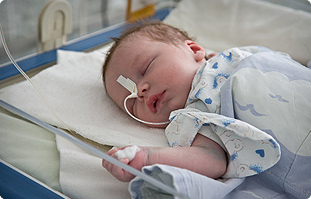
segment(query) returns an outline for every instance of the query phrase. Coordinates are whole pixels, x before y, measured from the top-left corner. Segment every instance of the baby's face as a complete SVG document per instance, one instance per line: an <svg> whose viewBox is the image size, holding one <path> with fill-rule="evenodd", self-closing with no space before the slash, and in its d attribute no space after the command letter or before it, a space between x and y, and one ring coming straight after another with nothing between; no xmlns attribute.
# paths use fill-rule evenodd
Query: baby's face
<svg viewBox="0 0 311 199"><path fill-rule="evenodd" d="M135 37L123 42L115 51L111 58L105 74L106 89L111 98L124 110L123 101L130 93L121 85L117 82L117 78L121 75L132 80L136 83L139 97L127 100L127 108L133 115L142 120L155 123L168 121L171 112L178 109L184 108L189 93L191 88L193 78L197 70L204 62L205 51L201 46L191 41L184 41L179 47L161 42L152 41L144 37L139 39ZM153 127L165 127L165 125Z"/></svg>

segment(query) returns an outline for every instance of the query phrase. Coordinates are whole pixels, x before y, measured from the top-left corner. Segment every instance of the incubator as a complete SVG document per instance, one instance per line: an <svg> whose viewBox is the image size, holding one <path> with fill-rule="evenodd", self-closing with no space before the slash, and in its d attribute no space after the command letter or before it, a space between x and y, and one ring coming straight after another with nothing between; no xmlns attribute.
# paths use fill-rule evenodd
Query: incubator
<svg viewBox="0 0 311 199"><path fill-rule="evenodd" d="M4 47L0 46L0 102L1 106L0 117L0 196L4 198L22 195L26 198L38 198L42 197L63 198L135 198L132 190L131 196L128 189L135 190L140 186L145 193L152 193L154 197L163 197L170 192L169 198L191 198L201 190L204 198L265 198L267 193L286 197L311 196L311 191L305 188L304 182L309 182L306 162L310 162L310 133L296 135L293 143L287 141L288 137L277 135L284 154L291 154L280 158L283 166L281 169L288 169L291 160L285 157L294 157L292 166L301 170L288 170L288 179L296 180L296 186L289 183L276 189L277 181L270 182L270 177L274 175L275 170L268 171L255 177L225 180L206 179L199 176L192 178L185 178L178 173L193 177L189 171L182 171L159 165L145 168L141 173L106 155L107 151L113 147L133 145L142 146L168 147L167 140L162 130L147 127L142 124L162 125L170 122L152 123L140 120L128 112L126 104L128 99L138 97L135 82L121 75L117 81L130 92L124 101L125 113L112 103L104 89L100 75L104 58L111 44L111 37L117 37L132 22L140 18L150 17L183 29L196 38L199 43L209 52L219 53L226 49L237 46L256 45L287 53L296 61L303 65L311 64L311 4L306 0L286 0L282 1L266 0L246 0L230 1L222 0L142 1L138 0L98 1L93 2L62 0L38 1L36 5L41 9L30 9L36 3L27 1L29 9L20 9L18 4L11 0L5 0L0 3L0 21L8 47L13 56L9 56L13 63L7 58ZM119 182L101 167L102 158L110 160L138 176L136 181L129 184ZM272 100L286 104L289 99L268 93ZM138 149L134 147L124 151L120 156L133 156ZM203 185L194 183L193 179L202 179ZM13 30L26 34L14 37ZM156 181L147 174L156 173ZM310 117L310 112L303 112L306 118ZM28 13L36 16L21 18ZM24 72L28 82L19 74ZM184 179L184 185L175 179ZM290 78L289 85L297 80ZM30 26L24 30L17 27ZM42 125L50 131L38 127ZM14 65L20 66L19 72ZM51 131L57 131L56 137ZM22 22L31 21L29 25ZM27 48L27 42L32 44ZM30 188L36 185L36 190ZM188 185L192 181L194 186ZM68 140L59 135L64 135Z"/></svg>

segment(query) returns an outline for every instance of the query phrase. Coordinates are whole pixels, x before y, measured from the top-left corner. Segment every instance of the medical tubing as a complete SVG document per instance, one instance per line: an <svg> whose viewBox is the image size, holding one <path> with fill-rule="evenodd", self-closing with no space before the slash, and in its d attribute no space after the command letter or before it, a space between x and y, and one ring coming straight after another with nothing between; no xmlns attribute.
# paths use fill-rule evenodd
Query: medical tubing
<svg viewBox="0 0 311 199"><path fill-rule="evenodd" d="M3 45L4 48L7 55L12 63L15 67L23 76L32 86L41 98L49 110L52 114L58 121L59 122L63 125L63 127L70 131L72 131L66 123L60 119L60 118L51 107L39 90L33 82L28 76L19 66L14 59L9 50L7 46L6 41L4 37L4 35L1 24L0 22L0 34Z"/></svg>
<svg viewBox="0 0 311 199"><path fill-rule="evenodd" d="M158 123L149 122L141 120L142 119L137 118L130 113L127 108L126 103L127 99L136 97L137 94L136 93L132 93L132 94L126 97L124 101L124 107L129 116L131 116L131 117L139 122L146 124L153 125L161 125L168 124L170 121Z"/></svg>
<svg viewBox="0 0 311 199"><path fill-rule="evenodd" d="M30 121L57 135L61 136L66 139L70 141L92 153L97 156L110 162L111 163L116 165L138 177L162 190L167 193L177 196L184 199L189 199L189 198L178 192L176 190L169 186L143 173L123 163L101 151L71 135L42 121L23 111L7 103L0 99L0 106L9 111Z"/></svg>
<svg viewBox="0 0 311 199"><path fill-rule="evenodd" d="M124 103L124 107L129 116L133 118L135 120L142 123L152 125L161 125L168 124L170 121L158 123L148 122L142 120L137 118L130 113L127 108L126 101L130 98L138 98L137 87L134 81L133 81L129 78L123 77L125 76L120 75L117 80L117 82L121 84L124 88L128 90L131 94L125 98Z"/></svg>

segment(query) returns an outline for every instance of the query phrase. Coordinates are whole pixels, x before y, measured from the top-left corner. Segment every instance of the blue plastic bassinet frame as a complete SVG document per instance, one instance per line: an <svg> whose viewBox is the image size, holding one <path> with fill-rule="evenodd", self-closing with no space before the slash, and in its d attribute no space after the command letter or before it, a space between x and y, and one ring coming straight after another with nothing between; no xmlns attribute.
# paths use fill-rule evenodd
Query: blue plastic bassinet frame
<svg viewBox="0 0 311 199"><path fill-rule="evenodd" d="M43 199L41 198L50 199L63 199L67 197L58 192L54 191L51 189L45 186L40 182L36 180L24 173L12 166L6 163L0 161L0 195L3 199L10 198L17 198L24 199L22 198Z"/></svg>

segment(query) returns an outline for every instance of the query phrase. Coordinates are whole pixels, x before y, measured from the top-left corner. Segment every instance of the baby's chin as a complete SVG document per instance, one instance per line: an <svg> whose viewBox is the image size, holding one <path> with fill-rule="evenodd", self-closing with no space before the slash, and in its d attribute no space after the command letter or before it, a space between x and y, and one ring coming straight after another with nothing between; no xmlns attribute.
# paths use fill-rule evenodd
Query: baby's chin
<svg viewBox="0 0 311 199"><path fill-rule="evenodd" d="M158 123L163 122L169 121L169 117L171 113L172 112L176 110L178 110L184 108L184 106L175 106L175 108L172 108L172 110L167 109L166 112L162 112L161 114L161 118L166 118L167 118L166 121L165 120L165 119L162 120L164 121L151 121L154 123ZM149 127L156 128L160 128L165 129L170 123L171 122L168 122L165 124L158 125L154 124L143 124Z"/></svg>
<svg viewBox="0 0 311 199"><path fill-rule="evenodd" d="M169 120L170 112L164 113L162 112L157 118L153 120L152 119L148 122L156 123L154 124L149 124L145 123L143 124L149 127L156 128L160 128L164 129L168 126L170 122ZM155 124L157 123L165 123L163 124Z"/></svg>
<svg viewBox="0 0 311 199"><path fill-rule="evenodd" d="M170 124L168 123L166 124L157 125L147 124L143 124L145 125L152 128L159 128L164 129Z"/></svg>

